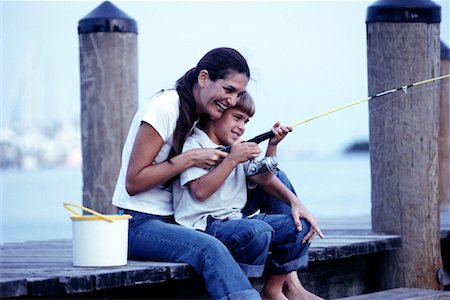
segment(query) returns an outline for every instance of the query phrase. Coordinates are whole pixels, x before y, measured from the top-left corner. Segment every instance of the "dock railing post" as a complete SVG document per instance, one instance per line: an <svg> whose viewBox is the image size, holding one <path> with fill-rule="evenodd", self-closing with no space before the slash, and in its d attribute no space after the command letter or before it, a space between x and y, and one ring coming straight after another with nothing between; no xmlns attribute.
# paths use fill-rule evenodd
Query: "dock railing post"
<svg viewBox="0 0 450 300"><path fill-rule="evenodd" d="M439 109L439 83L431 83L427 85L409 89L375 99L369 103L369 120L371 175L372 227L374 232L401 235L402 247L387 255L380 267L382 273L378 283L380 289L395 287L408 287L437 289L436 272L442 264L440 249L438 187ZM430 0L379 0L367 8L367 36L368 80L369 95L400 86L440 75L440 33L441 7Z"/></svg>
<svg viewBox="0 0 450 300"><path fill-rule="evenodd" d="M83 184L83 205L103 213L116 213L111 201L121 163L121 152L133 116L137 109L138 104L137 89L137 22L131 18L107 0L78 22L80 58L81 105L82 162Z"/></svg>

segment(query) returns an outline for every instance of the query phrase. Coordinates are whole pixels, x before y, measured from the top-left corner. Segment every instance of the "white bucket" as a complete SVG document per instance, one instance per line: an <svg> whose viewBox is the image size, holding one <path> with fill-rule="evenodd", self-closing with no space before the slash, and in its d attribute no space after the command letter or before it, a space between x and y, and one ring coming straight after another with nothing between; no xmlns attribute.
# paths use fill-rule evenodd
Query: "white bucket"
<svg viewBox="0 0 450 300"><path fill-rule="evenodd" d="M72 221L73 264L75 267L102 267L123 266L127 264L128 244L128 230L130 215L104 215L85 207L73 204L64 203L64 206L76 215L71 217ZM67 206L75 206L93 214L82 216Z"/></svg>

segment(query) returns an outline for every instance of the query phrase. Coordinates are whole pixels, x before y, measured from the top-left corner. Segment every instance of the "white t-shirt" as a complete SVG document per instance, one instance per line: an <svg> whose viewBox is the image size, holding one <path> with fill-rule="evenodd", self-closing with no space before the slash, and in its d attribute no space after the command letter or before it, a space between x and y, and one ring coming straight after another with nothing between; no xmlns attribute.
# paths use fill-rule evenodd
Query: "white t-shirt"
<svg viewBox="0 0 450 300"><path fill-rule="evenodd" d="M246 177L244 169L246 162L238 165L230 174L222 185L216 192L203 202L198 201L191 193L187 186L190 181L197 179L211 171L193 166L180 174L180 180L176 180L173 185L173 194L175 214L175 220L180 224L187 227L204 231L207 225L207 218L209 215L217 219L238 219L243 217L241 211L247 200L246 181ZM216 148L220 146L212 142L205 132L195 127L193 133L186 141L183 148L183 152L193 149L200 148Z"/></svg>
<svg viewBox="0 0 450 300"><path fill-rule="evenodd" d="M164 162L167 158L171 148L173 135L179 115L179 97L176 90L167 90L159 93L152 98L138 110L132 121L128 135L122 153L122 163L113 198L113 205L121 208L133 210L156 215L173 215L173 210L172 195L171 191L162 187L162 186L131 196L127 192L125 186L126 178L126 174L131 153L137 132L141 122L145 122L151 125L158 133L165 143L153 162L158 163Z"/></svg>

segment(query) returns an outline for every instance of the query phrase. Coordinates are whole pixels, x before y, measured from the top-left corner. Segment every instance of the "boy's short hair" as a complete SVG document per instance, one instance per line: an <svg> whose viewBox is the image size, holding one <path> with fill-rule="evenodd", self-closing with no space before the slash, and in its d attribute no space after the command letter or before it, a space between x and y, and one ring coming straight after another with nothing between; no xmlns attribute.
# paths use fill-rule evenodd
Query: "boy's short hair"
<svg viewBox="0 0 450 300"><path fill-rule="evenodd" d="M235 106L233 108L238 110L246 114L250 117L254 116L255 110L255 104L253 99L251 95L247 92L246 92L241 95L241 96L239 100Z"/></svg>

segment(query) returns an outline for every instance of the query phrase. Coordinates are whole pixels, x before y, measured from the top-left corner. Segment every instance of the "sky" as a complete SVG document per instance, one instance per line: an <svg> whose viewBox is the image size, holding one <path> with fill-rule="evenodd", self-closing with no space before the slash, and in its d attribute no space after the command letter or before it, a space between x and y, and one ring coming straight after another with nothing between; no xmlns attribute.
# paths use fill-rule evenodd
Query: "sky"
<svg viewBox="0 0 450 300"><path fill-rule="evenodd" d="M138 85L139 103L143 103L159 90L173 87L174 82L196 63L210 49L223 46L235 48L245 56L250 66L252 79L248 87L256 102L256 114L247 126L246 139L268 130L277 120L289 125L347 103L367 97L366 18L367 7L376 1L167 1L110 1L136 21L138 26ZM20 121L35 124L45 124L51 122L77 122L80 112L80 91L78 22L104 1L4 1L0 3L1 17L1 84L2 126ZM287 153L336 153L355 141L368 140L368 104L361 104L297 127L285 140L279 150ZM434 1L442 6L441 40L450 45L449 1Z"/></svg>

